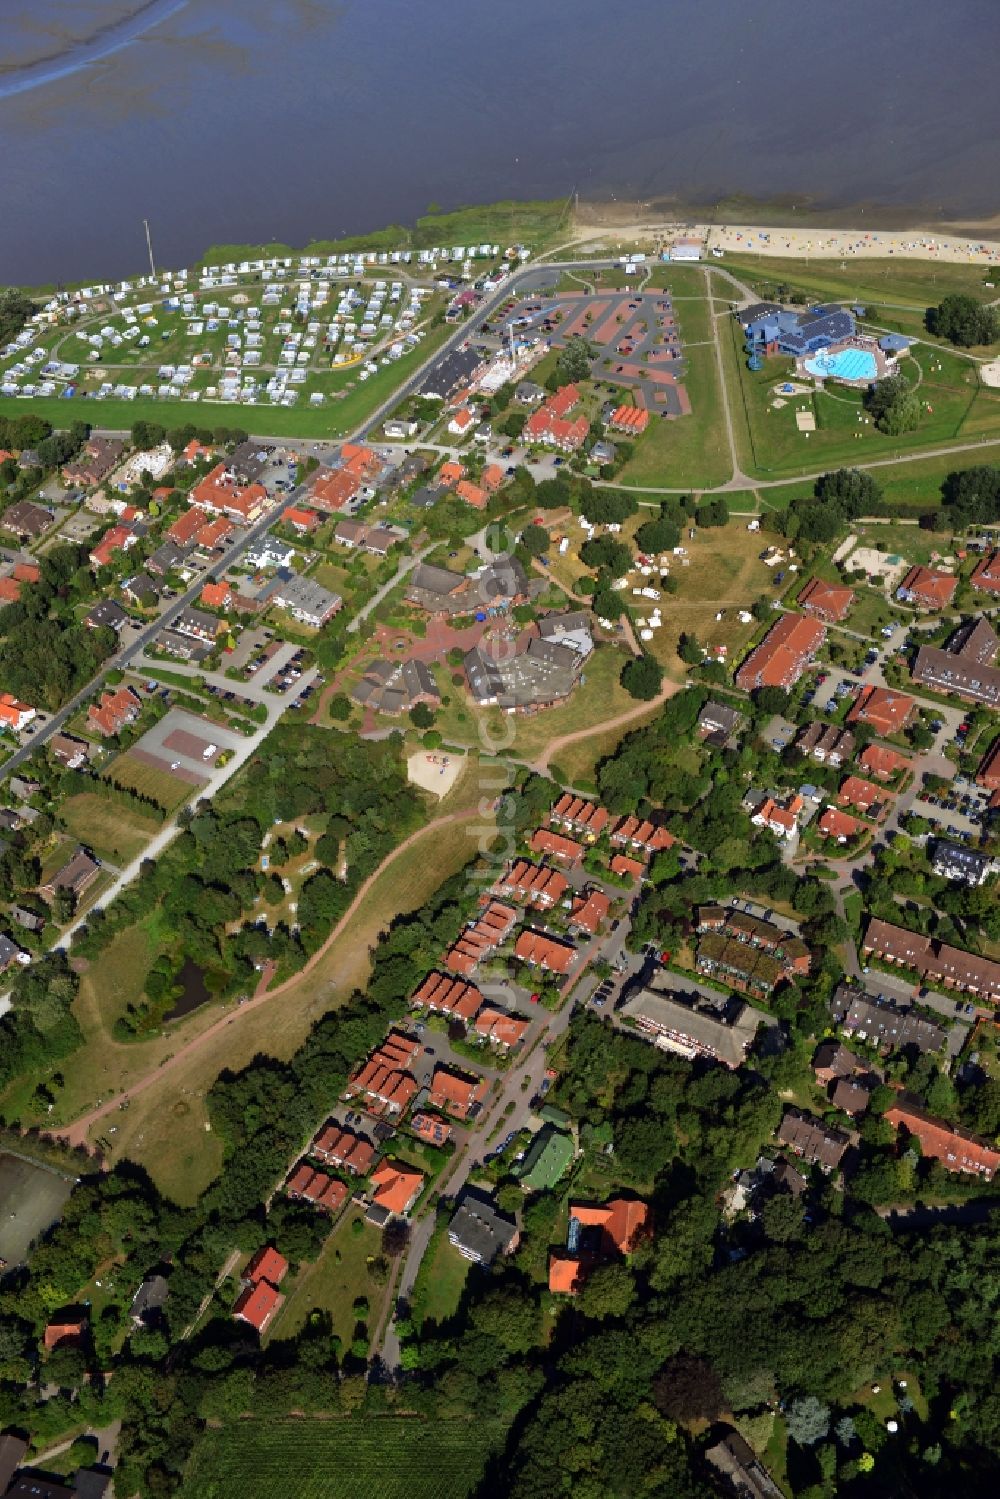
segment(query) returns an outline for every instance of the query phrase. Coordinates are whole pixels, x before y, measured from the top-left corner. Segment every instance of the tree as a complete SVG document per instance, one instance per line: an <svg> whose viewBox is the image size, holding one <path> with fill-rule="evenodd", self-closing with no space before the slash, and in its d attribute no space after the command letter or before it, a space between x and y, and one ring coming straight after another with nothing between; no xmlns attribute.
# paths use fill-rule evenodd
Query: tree
<svg viewBox="0 0 1000 1499"><path fill-rule="evenodd" d="M635 538L637 546L645 553L669 552L680 543L680 527L671 520L660 517L643 523L636 532Z"/></svg>
<svg viewBox="0 0 1000 1499"><path fill-rule="evenodd" d="M569 339L558 358L557 369L561 384L570 384L584 381L590 377L593 353L590 345L585 338L579 336Z"/></svg>
<svg viewBox="0 0 1000 1499"><path fill-rule="evenodd" d="M936 336L945 338L960 348L994 342L1000 334L1000 319L995 308L982 304L969 294L956 293L948 296L936 307L928 309L925 320L929 331Z"/></svg>
<svg viewBox="0 0 1000 1499"><path fill-rule="evenodd" d="M580 1306L585 1315L596 1320L623 1317L631 1307L635 1292L635 1278L624 1264L613 1263L596 1268L586 1282L580 1297Z"/></svg>
<svg viewBox="0 0 1000 1499"><path fill-rule="evenodd" d="M638 511L637 501L626 492L614 489L589 487L582 497L580 505L580 514L592 524L620 524Z"/></svg>
<svg viewBox="0 0 1000 1499"><path fill-rule="evenodd" d="M352 710L350 698L345 693L338 693L330 701L328 711L331 718L336 721L344 721L349 718Z"/></svg>
<svg viewBox="0 0 1000 1499"><path fill-rule="evenodd" d="M544 527L534 524L526 525L520 534L519 545L532 557L539 557L543 555L551 544L550 534Z"/></svg>
<svg viewBox="0 0 1000 1499"><path fill-rule="evenodd" d="M695 513L695 518L698 525L705 527L716 527L725 526L729 519L729 511L724 499L719 495L706 504L699 505Z"/></svg>
<svg viewBox="0 0 1000 1499"><path fill-rule="evenodd" d="M721 1381L713 1365L706 1359L681 1351L666 1362L653 1382L653 1401L661 1412L674 1420L688 1422L700 1419L714 1421L723 1409L724 1399Z"/></svg>
<svg viewBox="0 0 1000 1499"><path fill-rule="evenodd" d="M703 660L703 648L694 633L683 632L679 637L678 646L678 655L682 662L689 665L697 665Z"/></svg>
<svg viewBox="0 0 1000 1499"><path fill-rule="evenodd" d="M878 429L888 435L896 436L915 429L920 423L920 403L915 391L901 374L897 374L875 382L865 394L864 405L874 419Z"/></svg>
<svg viewBox="0 0 1000 1499"><path fill-rule="evenodd" d="M620 577L628 571L632 561L632 555L628 547L610 536L604 536L587 539L580 549L581 560L589 567L595 569L604 569L613 577Z"/></svg>
<svg viewBox="0 0 1000 1499"><path fill-rule="evenodd" d="M154 448L163 443L166 437L166 431L164 427L155 423L139 420L134 423L131 430L131 438L133 446L138 449L147 450Z"/></svg>
<svg viewBox="0 0 1000 1499"><path fill-rule="evenodd" d="M786 1423L789 1436L801 1446L811 1446L827 1436L830 1429L830 1407L816 1397L809 1395L792 1401L786 1412Z"/></svg>
<svg viewBox="0 0 1000 1499"><path fill-rule="evenodd" d="M772 686L764 686L753 690L751 695L754 705L762 715L780 714L784 712L788 705L789 695L785 689Z"/></svg>
<svg viewBox="0 0 1000 1499"><path fill-rule="evenodd" d="M423 730L430 729L434 721L434 714L429 705L423 702L418 702L409 711L409 718L414 727Z"/></svg>
<svg viewBox="0 0 1000 1499"><path fill-rule="evenodd" d="M620 677L621 684L632 697L645 701L649 701L656 697L662 684L663 670L659 662L654 657L644 654L639 657L630 659L623 668Z"/></svg>

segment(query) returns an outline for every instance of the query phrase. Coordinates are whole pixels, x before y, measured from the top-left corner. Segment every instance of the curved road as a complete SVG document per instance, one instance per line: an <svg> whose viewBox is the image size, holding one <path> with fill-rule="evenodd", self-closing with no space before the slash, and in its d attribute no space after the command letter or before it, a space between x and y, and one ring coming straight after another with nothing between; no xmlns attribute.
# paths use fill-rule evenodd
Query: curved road
<svg viewBox="0 0 1000 1499"><path fill-rule="evenodd" d="M94 1125L170 1073L180 1064L187 1061L230 1024L238 1023L241 1017L286 993L321 961L332 944L347 927L376 881L403 853L426 835L449 824L482 816L478 807L434 819L404 839L360 886L350 905L324 942L297 973L274 989L256 995L238 1008L224 1012L210 1027L183 1045L159 1066L154 1067L120 1095L109 1099L75 1121L66 1129L58 1131L57 1137L72 1145L87 1144L87 1138Z"/></svg>
<svg viewBox="0 0 1000 1499"><path fill-rule="evenodd" d="M559 751L568 744L593 737L614 728L627 724L650 714L669 698L682 690L681 684L670 681L665 683L655 697L639 704L633 709L590 727L568 733L551 740L542 759L534 763L540 774L546 774L551 761L557 758Z"/></svg>

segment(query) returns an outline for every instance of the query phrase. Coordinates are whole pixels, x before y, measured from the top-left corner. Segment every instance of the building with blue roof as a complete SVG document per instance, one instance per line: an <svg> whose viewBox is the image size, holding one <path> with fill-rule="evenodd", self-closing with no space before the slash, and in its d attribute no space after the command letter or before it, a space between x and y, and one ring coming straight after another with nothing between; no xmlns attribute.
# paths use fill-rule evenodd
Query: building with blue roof
<svg viewBox="0 0 1000 1499"><path fill-rule="evenodd" d="M755 355L770 355L783 354L796 358L817 352L854 335L857 323L852 312L836 304L820 304L801 312L765 305L749 309L740 315L747 341L748 351Z"/></svg>
<svg viewBox="0 0 1000 1499"><path fill-rule="evenodd" d="M898 333L889 333L881 336L878 341L879 348L888 355L896 357L907 352L912 342L910 338Z"/></svg>

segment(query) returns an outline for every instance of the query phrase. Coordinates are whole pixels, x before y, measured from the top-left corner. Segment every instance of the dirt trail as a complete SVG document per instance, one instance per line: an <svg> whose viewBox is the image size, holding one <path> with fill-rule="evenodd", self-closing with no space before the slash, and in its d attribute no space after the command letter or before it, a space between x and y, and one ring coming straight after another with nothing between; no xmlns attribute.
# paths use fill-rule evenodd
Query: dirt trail
<svg viewBox="0 0 1000 1499"><path fill-rule="evenodd" d="M420 839L446 825L481 816L477 807L434 819L404 839L361 885L347 910L322 945L298 972L269 992L259 987L254 997L234 1011L223 1012L218 1020L125 1090L123 1095L113 1097L73 1122L67 1129L59 1131L57 1137L71 1144L86 1144L89 1133L97 1122L119 1109L126 1100L130 1101L184 1063L226 1028L257 1008L276 999L289 990L320 963L331 946L342 934L363 903L373 885L392 864Z"/></svg>
<svg viewBox="0 0 1000 1499"><path fill-rule="evenodd" d="M644 702L639 702L635 708L613 718L558 737L550 741L543 757L534 763L539 773L546 774L551 762L566 745L598 735L646 716L672 696L682 689L682 684L669 681L664 683L656 697Z"/></svg>

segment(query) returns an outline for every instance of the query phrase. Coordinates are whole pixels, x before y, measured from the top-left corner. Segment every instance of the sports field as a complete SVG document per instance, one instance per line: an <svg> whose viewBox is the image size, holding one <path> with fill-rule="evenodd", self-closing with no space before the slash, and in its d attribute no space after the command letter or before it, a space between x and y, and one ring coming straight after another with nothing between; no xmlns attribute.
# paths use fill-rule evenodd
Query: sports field
<svg viewBox="0 0 1000 1499"><path fill-rule="evenodd" d="M502 1439L503 1427L496 1421L425 1421L417 1417L371 1417L360 1415L346 1418L241 1420L207 1432L194 1452L182 1490L188 1499L259 1499L280 1495L282 1499L441 1499L465 1499L481 1477L487 1457Z"/></svg>

